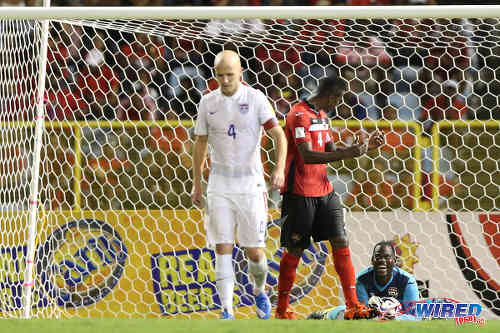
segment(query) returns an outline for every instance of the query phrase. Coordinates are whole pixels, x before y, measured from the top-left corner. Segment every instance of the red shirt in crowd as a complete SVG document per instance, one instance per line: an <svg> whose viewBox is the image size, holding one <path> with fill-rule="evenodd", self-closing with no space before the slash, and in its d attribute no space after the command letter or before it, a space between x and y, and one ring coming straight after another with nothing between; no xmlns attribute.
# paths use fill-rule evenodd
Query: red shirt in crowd
<svg viewBox="0 0 500 333"><path fill-rule="evenodd" d="M327 174L326 164L305 164L298 150L298 145L307 142L311 142L313 150L325 152L326 144L332 140L332 133L329 127L329 122L327 116L323 110L317 111L312 109L305 101L301 101L293 106L287 115L286 120L285 133L287 137L288 145L285 174L285 183L281 193L287 192L310 197L316 197L325 196L333 190L333 187L328 179Z"/></svg>
<svg viewBox="0 0 500 333"><path fill-rule="evenodd" d="M46 108L51 107L47 112L51 119L60 120L73 120L73 113L78 110L85 110L88 108L88 104L79 96L78 92L71 92L68 88L63 88L56 91L50 90L47 95L49 103Z"/></svg>
<svg viewBox="0 0 500 333"><path fill-rule="evenodd" d="M300 52L302 48L284 44L277 44L271 48L261 45L258 46L255 50L256 57L263 63L270 61L274 62L278 64L287 64L296 67L300 67L301 63Z"/></svg>
<svg viewBox="0 0 500 333"><path fill-rule="evenodd" d="M139 42L134 42L130 44L126 44L121 47L121 51L127 58L129 63L133 66L139 68L151 68L155 68L154 59L164 56L164 49L160 43L154 43L152 42L145 45Z"/></svg>
<svg viewBox="0 0 500 333"><path fill-rule="evenodd" d="M456 98L453 98L441 95L435 99L431 99L426 103L424 107L423 114L424 119L430 118L436 121L441 120L455 120L462 119L463 116L465 116L467 109L464 103ZM450 100L452 101L450 106Z"/></svg>
<svg viewBox="0 0 500 333"><path fill-rule="evenodd" d="M98 67L94 67L94 71L90 71L86 69L82 70L81 75L78 76L77 80L77 84L83 96L94 95L96 100L104 100L109 92L114 91L119 87L119 83L118 78L116 74L108 65L103 64Z"/></svg>

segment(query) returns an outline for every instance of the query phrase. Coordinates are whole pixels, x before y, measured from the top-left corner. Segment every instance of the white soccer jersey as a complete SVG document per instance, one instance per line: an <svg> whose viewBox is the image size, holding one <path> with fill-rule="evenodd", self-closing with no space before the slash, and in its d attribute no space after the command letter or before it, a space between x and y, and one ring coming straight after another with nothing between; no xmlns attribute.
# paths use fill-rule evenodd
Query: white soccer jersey
<svg viewBox="0 0 500 333"><path fill-rule="evenodd" d="M264 179L263 167L260 154L261 150L262 125L276 116L269 102L262 92L253 88L241 84L233 96L227 97L218 89L202 97L199 107L195 130L195 135L208 135L210 162L211 167L207 192L222 193L252 193L266 191Z"/></svg>

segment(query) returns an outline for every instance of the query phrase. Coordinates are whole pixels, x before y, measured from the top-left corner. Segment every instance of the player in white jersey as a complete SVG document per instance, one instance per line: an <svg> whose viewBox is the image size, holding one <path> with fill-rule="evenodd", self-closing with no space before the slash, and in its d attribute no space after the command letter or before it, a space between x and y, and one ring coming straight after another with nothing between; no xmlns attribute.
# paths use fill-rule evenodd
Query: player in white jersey
<svg viewBox="0 0 500 333"><path fill-rule="evenodd" d="M271 311L271 305L264 289L268 270L267 261L264 251L267 225L267 193L262 162L260 157L262 132L263 127L270 135L276 147L276 166L271 176L271 184L274 189L278 189L284 184L284 172L286 153L286 138L269 102L262 92L241 83L242 70L239 56L234 51L223 51L216 56L214 64L216 77L220 88L204 96L200 102L195 129L196 141L194 146L193 161L194 175L192 197L193 202L200 206L202 202L202 193L201 180L208 149L210 148L210 172L207 193L207 218L205 222L206 235L209 246L215 245L216 259L216 287L222 306L221 319L233 319L233 301L234 275L232 263L232 252L236 234L239 245L245 248L249 261L249 272L253 278L257 314L260 319L269 319Z"/></svg>

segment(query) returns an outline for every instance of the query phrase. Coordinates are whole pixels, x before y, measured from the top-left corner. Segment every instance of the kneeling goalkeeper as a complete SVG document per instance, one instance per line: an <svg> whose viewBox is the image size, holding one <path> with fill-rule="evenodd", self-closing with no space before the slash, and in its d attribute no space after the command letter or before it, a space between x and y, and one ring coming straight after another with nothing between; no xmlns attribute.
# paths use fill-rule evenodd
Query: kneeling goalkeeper
<svg viewBox="0 0 500 333"><path fill-rule="evenodd" d="M369 299L375 296L381 299L390 297L394 298L402 304L402 313L394 317L381 315L383 319L410 320L419 320L410 311L406 314L406 307L411 304L419 300L419 294L417 284L415 279L411 274L396 266L396 252L390 241L383 241L376 244L374 248L371 260L372 266L366 269L360 273L356 280L356 291L359 301L369 306ZM344 314L345 306L341 305L334 308L322 311L311 313L307 319L344 319Z"/></svg>

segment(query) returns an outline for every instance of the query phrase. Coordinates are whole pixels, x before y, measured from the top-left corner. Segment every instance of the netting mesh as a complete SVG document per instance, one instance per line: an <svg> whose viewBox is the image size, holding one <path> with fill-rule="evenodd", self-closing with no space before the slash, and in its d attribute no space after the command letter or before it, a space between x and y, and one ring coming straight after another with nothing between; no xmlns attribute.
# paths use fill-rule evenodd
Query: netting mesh
<svg viewBox="0 0 500 333"><path fill-rule="evenodd" d="M392 239L399 249L405 269L416 275L423 296L451 296L467 300L469 286L491 303L490 312L499 314L500 308L494 287L465 282L450 251L438 247L449 243L456 253L462 247L456 225L427 210L493 213L500 206L498 164L500 158L498 92L500 21L493 19L256 20L168 21L113 20L51 21L49 30L44 128L40 180L40 220L38 226L34 309L37 316L65 315L86 317L197 316L213 316L220 303L215 291L214 254L205 247L201 213L190 201L193 131L198 103L204 91L218 88L211 69L216 54L224 48L236 49L243 59L245 83L266 93L281 120L292 105L310 93L320 78L337 73L349 82L349 90L331 118L337 145L351 145L354 134L365 135L377 128L386 132L386 144L379 150L360 158L331 163L328 175L349 211L348 224L357 270L368 264L372 246L383 238ZM28 194L33 152L34 122L41 27L36 21L1 21L0 28L0 173L1 240L0 310L3 315L17 315L21 302L26 244ZM305 252L292 298L300 315L342 302L339 283L328 254L328 244L317 244ZM271 193L268 254L270 260L269 291L275 300L280 255L279 241L279 194ZM238 281L235 299L237 317L253 317L253 298L243 252L238 248L233 252ZM484 245L479 231L476 252L487 257L487 249L499 245L495 216ZM273 169L272 139L264 135L262 157L267 178ZM429 263L458 271L455 277L444 272L438 279ZM380 221L367 227L366 213ZM470 214L471 223L486 226ZM412 212L407 219L397 215ZM495 269L494 262L483 267Z"/></svg>

